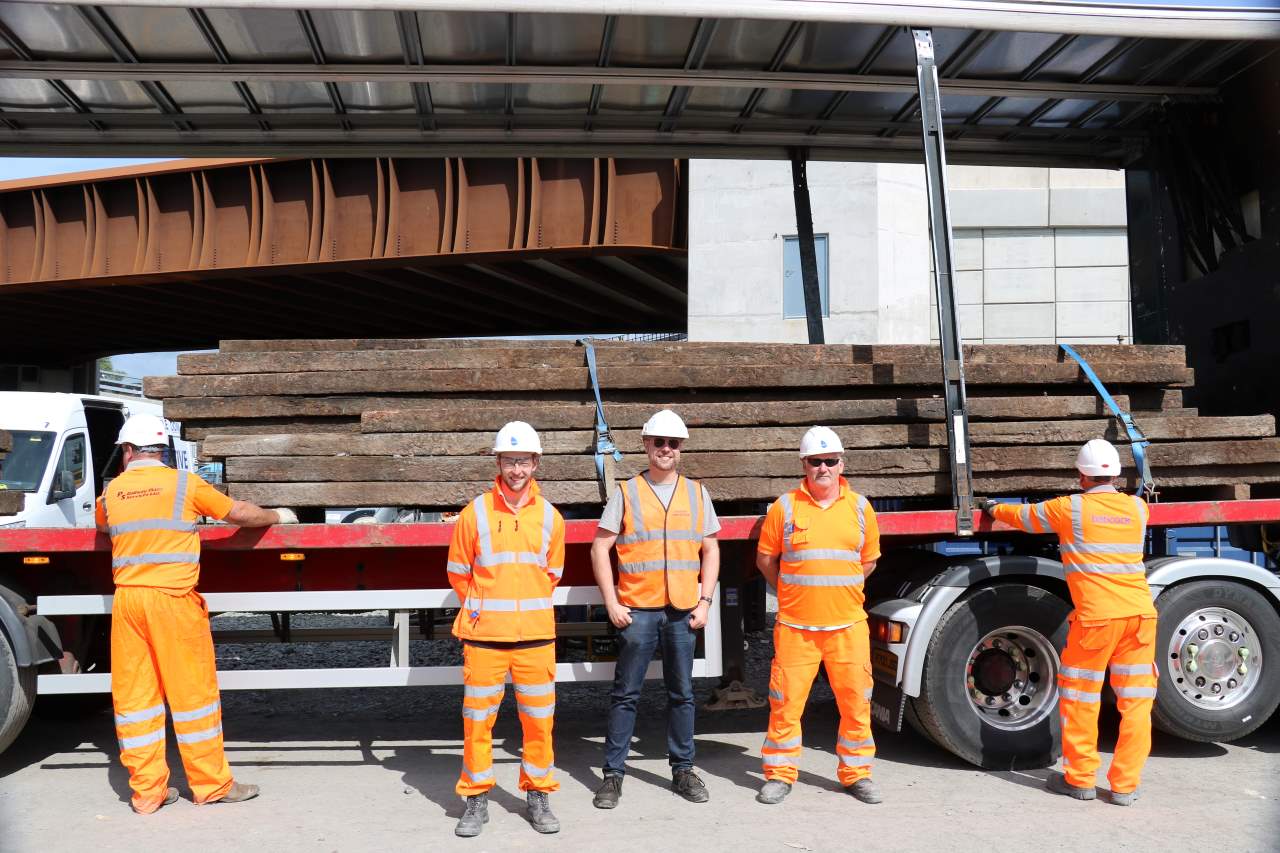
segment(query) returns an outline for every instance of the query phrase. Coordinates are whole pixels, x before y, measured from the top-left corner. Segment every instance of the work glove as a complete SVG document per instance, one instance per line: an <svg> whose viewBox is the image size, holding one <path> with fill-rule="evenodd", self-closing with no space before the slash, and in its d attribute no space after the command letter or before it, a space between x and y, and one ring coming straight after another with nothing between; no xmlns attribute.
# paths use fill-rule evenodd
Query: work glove
<svg viewBox="0 0 1280 853"><path fill-rule="evenodd" d="M975 509L990 513L991 511L997 504L995 500L988 498L978 497L974 497L972 502Z"/></svg>
<svg viewBox="0 0 1280 853"><path fill-rule="evenodd" d="M297 515L292 509L286 508L276 508L275 511L279 517L278 524L299 524Z"/></svg>

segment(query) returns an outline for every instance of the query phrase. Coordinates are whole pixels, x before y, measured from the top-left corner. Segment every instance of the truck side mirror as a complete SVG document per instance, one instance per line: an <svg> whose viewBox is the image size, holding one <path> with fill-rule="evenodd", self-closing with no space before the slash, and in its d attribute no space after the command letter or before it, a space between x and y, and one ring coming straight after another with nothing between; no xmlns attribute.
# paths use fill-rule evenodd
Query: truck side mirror
<svg viewBox="0 0 1280 853"><path fill-rule="evenodd" d="M54 504L62 500L75 497L76 491L73 472L64 469L57 472L47 503Z"/></svg>

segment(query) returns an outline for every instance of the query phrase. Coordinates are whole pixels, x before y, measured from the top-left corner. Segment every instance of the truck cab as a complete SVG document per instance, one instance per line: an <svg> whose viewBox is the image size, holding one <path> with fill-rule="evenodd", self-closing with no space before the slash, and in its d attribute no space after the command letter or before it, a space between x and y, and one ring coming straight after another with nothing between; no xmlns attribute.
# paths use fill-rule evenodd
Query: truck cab
<svg viewBox="0 0 1280 853"><path fill-rule="evenodd" d="M129 415L138 413L161 414L161 404L147 400L124 400L110 397L66 393L0 392L0 429L12 435L12 449L0 462L0 490L25 492L24 508L16 515L0 519L0 527L92 527L94 523L94 501L114 472L108 470L120 427ZM168 423L173 463L189 470L194 463L193 446L177 439L178 425Z"/></svg>

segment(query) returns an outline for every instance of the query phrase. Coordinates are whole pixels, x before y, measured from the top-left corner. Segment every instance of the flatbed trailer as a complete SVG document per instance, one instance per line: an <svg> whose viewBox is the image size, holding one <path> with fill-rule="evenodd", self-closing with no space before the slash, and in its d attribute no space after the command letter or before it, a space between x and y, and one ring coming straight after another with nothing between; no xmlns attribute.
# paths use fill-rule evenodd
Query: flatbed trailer
<svg viewBox="0 0 1280 853"><path fill-rule="evenodd" d="M1070 608L1062 569L1045 537L1029 537L983 516L976 520L975 539L1007 542L1000 555L950 558L929 547L957 536L957 516L953 510L915 510L879 513L883 558L867 587L873 637L874 711L877 724L896 731L904 719L944 747L980 766L1040 766L1056 757L1055 671ZM271 631L215 633L218 642L382 639L389 644L388 667L222 672L223 689L277 689L458 684L458 667L413 667L408 654L409 640L448 636L448 624L438 612L458 606L444 572L451 523L278 525L262 531L203 525L201 585L213 612L252 611L272 613ZM1161 727L1183 737L1227 741L1251 731L1271 714L1280 700L1280 677L1270 660L1280 660L1280 576L1252 564L1217 558L1153 557L1149 577L1161 616L1162 679L1156 714ZM0 662L0 745L18 733L38 695L103 694L110 691L107 631L112 589L109 540L94 530L18 528L0 534L0 625L11 654ZM722 518L722 581L715 611L699 643L695 676L743 679L743 617L752 581L759 515ZM1206 525L1260 525L1280 522L1280 499L1154 503L1149 521L1152 529ZM601 601L592 578L589 553L595 521L566 521L566 569L556 600L558 607L589 607ZM295 611L389 611L386 629L295 629L288 620ZM1175 630L1204 615L1211 639L1200 642L1201 678L1219 675L1220 693L1196 689L1178 661L1189 641ZM559 664L559 680L609 680L614 672L608 659ZM603 636L612 632L607 621L570 622L561 610L562 636Z"/></svg>

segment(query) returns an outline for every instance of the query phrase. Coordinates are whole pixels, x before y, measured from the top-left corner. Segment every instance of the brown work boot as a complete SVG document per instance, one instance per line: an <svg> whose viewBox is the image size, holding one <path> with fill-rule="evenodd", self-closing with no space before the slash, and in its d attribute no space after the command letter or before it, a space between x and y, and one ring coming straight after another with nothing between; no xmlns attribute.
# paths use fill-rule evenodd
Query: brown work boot
<svg viewBox="0 0 1280 853"><path fill-rule="evenodd" d="M217 803L236 803L250 800L257 797L260 792L259 786L254 784L243 784L235 781L227 794L217 800L211 801Z"/></svg>
<svg viewBox="0 0 1280 853"><path fill-rule="evenodd" d="M169 787L163 800L153 808L148 810L141 810L131 802L131 807L135 813L143 815L153 814L161 808L174 803L179 799L179 792L177 788L173 787Z"/></svg>

